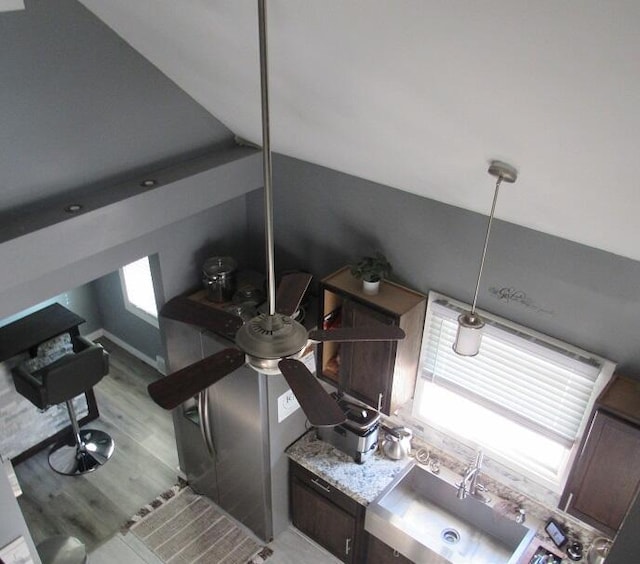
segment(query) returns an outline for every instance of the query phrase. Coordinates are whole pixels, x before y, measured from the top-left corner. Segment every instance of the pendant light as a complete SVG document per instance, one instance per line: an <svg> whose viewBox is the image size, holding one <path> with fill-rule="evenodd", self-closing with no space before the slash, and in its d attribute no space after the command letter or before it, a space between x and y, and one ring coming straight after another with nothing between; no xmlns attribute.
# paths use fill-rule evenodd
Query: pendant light
<svg viewBox="0 0 640 564"><path fill-rule="evenodd" d="M488 173L497 178L492 206L489 218L473 301L471 310L462 314L458 318L458 329L453 349L457 354L464 356L474 356L478 354L481 342L484 323L480 316L476 313L476 306L479 290L481 277L485 260L491 228L500 186L502 182L514 183L517 178L517 170L510 165L499 161L491 161Z"/></svg>

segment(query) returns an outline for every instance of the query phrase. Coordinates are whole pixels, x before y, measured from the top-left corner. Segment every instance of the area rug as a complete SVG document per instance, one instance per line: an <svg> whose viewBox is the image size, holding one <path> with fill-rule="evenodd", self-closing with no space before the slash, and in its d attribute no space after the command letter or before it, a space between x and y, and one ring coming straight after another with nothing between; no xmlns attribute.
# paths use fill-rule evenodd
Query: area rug
<svg viewBox="0 0 640 564"><path fill-rule="evenodd" d="M226 515L210 500L193 492L187 485L179 484L144 508L125 525L125 529L131 532L163 562L169 564L262 564L272 553L271 549L263 546Z"/></svg>

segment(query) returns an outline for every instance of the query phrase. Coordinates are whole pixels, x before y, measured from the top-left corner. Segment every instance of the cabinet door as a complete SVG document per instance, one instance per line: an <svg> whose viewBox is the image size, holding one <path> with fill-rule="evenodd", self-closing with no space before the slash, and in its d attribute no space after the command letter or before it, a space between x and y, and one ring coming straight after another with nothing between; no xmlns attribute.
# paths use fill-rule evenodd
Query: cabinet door
<svg viewBox="0 0 640 564"><path fill-rule="evenodd" d="M575 471L570 484L569 502L567 510L581 519L612 535L617 531L638 489L640 482L640 428L622 421L602 411L597 411L584 448L577 462Z"/></svg>
<svg viewBox="0 0 640 564"><path fill-rule="evenodd" d="M383 542L373 535L368 535L367 550L367 557L366 564L412 564L412 561L407 558Z"/></svg>
<svg viewBox="0 0 640 564"><path fill-rule="evenodd" d="M356 529L355 518L320 495L303 485L296 479L291 480L291 498L292 520L294 526L317 542L344 562L349 563L353 562L354 547Z"/></svg>
<svg viewBox="0 0 640 564"><path fill-rule="evenodd" d="M381 396L383 410L388 412L390 399L390 391L392 383L394 361L397 343L390 341L346 343L342 344L342 355L341 376L345 384L346 391L355 397L374 407L378 407L378 401ZM345 300L343 307L343 327L358 327L377 326L381 324L392 325L398 323L395 318L350 300Z"/></svg>

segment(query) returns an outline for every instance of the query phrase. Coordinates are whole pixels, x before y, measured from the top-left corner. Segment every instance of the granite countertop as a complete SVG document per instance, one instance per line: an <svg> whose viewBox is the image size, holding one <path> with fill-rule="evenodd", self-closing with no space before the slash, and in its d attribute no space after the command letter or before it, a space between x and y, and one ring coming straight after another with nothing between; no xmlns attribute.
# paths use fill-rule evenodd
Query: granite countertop
<svg viewBox="0 0 640 564"><path fill-rule="evenodd" d="M289 458L315 474L359 503L365 506L372 502L379 494L410 461L410 459L396 461L386 458L377 451L362 464L357 464L351 457L329 444L317 438L316 431L312 429L289 447L286 452Z"/></svg>

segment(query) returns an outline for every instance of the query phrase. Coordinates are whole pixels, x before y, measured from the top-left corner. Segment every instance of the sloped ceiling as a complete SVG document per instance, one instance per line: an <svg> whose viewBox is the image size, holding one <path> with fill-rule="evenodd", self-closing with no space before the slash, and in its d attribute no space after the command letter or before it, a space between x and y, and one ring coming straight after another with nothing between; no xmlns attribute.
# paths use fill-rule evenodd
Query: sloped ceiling
<svg viewBox="0 0 640 564"><path fill-rule="evenodd" d="M320 1L268 0L272 144L275 151L474 211L489 213L494 180L485 173L490 159L506 160L521 170L518 182L503 189L496 209L499 218L640 261L638 218L640 207L640 75L638 64L640 49L640 3L635 0L536 0L488 0L481 2L454 0L326 0ZM235 133L257 143L260 139L257 5L255 0L82 0L83 4Z"/></svg>

